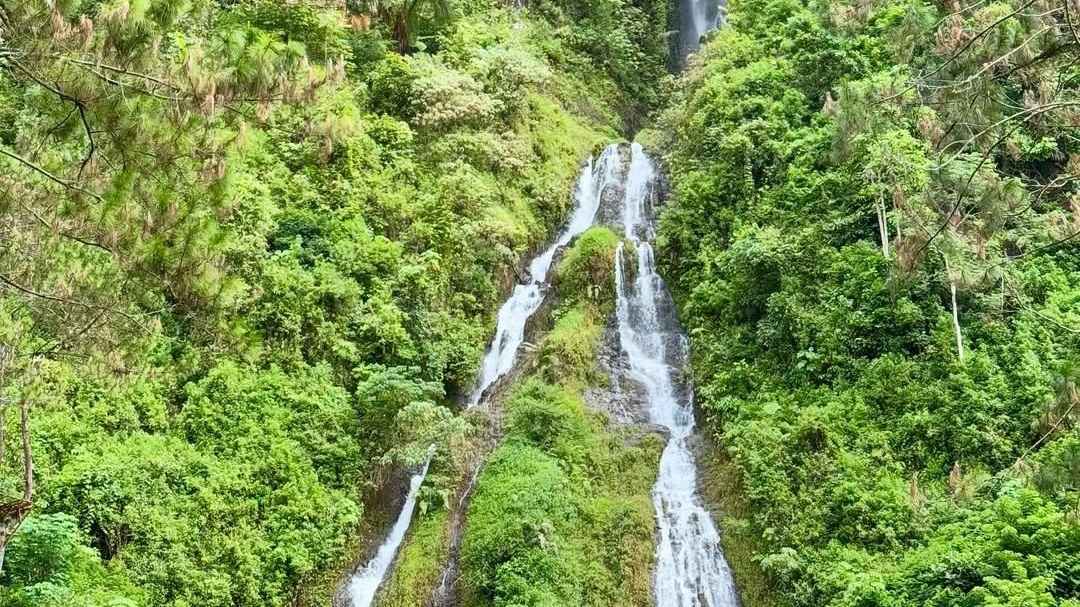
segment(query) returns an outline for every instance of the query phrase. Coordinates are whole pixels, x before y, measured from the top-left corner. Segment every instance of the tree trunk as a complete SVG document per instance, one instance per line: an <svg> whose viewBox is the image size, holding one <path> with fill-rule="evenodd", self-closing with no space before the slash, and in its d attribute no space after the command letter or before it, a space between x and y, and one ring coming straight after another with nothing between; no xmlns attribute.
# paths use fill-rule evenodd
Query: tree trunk
<svg viewBox="0 0 1080 607"><path fill-rule="evenodd" d="M964 357L963 341L962 337L961 328L958 318L958 313L956 293L957 291L955 283L950 278L950 283L952 306L952 312L954 329L959 360L963 363Z"/></svg>
<svg viewBox="0 0 1080 607"><path fill-rule="evenodd" d="M8 543L31 510L34 488L33 463L30 438L29 417L29 404L24 400L20 405L20 428L23 457L24 487L22 499L6 504L0 504L0 573L3 569L3 561Z"/></svg>
<svg viewBox="0 0 1080 607"><path fill-rule="evenodd" d="M951 295L952 317L959 361L963 362L964 358L963 338L958 316L957 293L956 282L952 275L947 256L943 255L943 259L947 278L949 282Z"/></svg>
<svg viewBox="0 0 1080 607"><path fill-rule="evenodd" d="M30 438L29 417L29 403L24 399L20 405L20 429L22 440L22 445L24 464L24 501L28 502L32 502L34 490L34 469Z"/></svg>
<svg viewBox="0 0 1080 607"><path fill-rule="evenodd" d="M877 209L877 215L883 256L887 259L889 256L889 236L885 205L883 200L878 202Z"/></svg>

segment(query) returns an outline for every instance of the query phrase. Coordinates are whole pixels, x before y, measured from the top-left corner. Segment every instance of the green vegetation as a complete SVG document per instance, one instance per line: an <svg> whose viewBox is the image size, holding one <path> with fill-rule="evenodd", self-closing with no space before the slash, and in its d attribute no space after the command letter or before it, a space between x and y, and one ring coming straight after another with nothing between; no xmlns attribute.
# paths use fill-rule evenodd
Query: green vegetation
<svg viewBox="0 0 1080 607"><path fill-rule="evenodd" d="M586 411L580 397L567 389L531 379L518 388L506 401L507 433L503 443L490 457L476 486L462 548L462 567L469 605L650 605L654 520L650 497L663 440L639 430L609 428L602 416Z"/></svg>
<svg viewBox="0 0 1080 607"><path fill-rule="evenodd" d="M614 274L615 252L619 242L618 237L610 228L599 226L585 231L565 253L558 266L555 277L558 296L562 304L555 314L555 325L540 345L540 370L548 381L578 388L605 383L607 378L598 372L596 365L596 353L605 321L614 308Z"/></svg>
<svg viewBox="0 0 1080 607"><path fill-rule="evenodd" d="M33 517L27 520L7 548L6 566L16 573L9 575L10 584L0 590L0 598L5 604L20 607L34 607L44 605L65 605L78 606L109 605L117 607L128 607L139 603L143 595L123 577L111 571L102 563L98 553L87 545L73 518L64 514L46 514Z"/></svg>
<svg viewBox="0 0 1080 607"><path fill-rule="evenodd" d="M433 441L440 445L423 505L435 516L458 474L455 446L471 429L449 410L455 397L470 386L498 304L523 256L564 221L580 162L660 99L666 5L613 0L597 3L544 2L521 14L488 0L397 3L125 0L36 2L0 0L0 429L0 501L23 495L3 509L0 546L8 542L0 604L43 607L107 605L231 607L323 602L328 581L352 559L366 512L360 498L397 466L415 463ZM46 567L25 555L31 542L46 543L55 554ZM420 527L434 539L438 525ZM32 453L33 475L22 466Z"/></svg>
<svg viewBox="0 0 1080 607"><path fill-rule="evenodd" d="M578 302L596 307L601 319L613 310L615 295L615 255L620 239L609 227L597 226L585 231L565 253L558 266L555 279L560 298L565 302Z"/></svg>
<svg viewBox="0 0 1080 607"><path fill-rule="evenodd" d="M612 311L614 253L619 240L609 228L596 227L581 235L560 261L556 278L560 303L554 327L541 342L537 373L517 386L504 403L505 436L484 467L471 502L461 555L467 605L651 605L651 568L654 555L654 525L651 493L664 441L646 429L613 425L604 414L587 410L582 398L583 389L605 379L597 373L595 356L606 315ZM608 285L608 290L598 291L596 285Z"/></svg>
<svg viewBox="0 0 1080 607"><path fill-rule="evenodd" d="M1080 498L1076 366L1080 343L1080 263L1076 192L1075 52L1058 4L1027 12L1017 3L953 3L944 8L914 0L867 3L740 0L730 6L730 27L716 34L680 84L674 101L648 139L662 146L674 189L673 202L662 216L660 255L693 342L693 368L699 405L725 454L710 473L746 498L727 503L730 555L748 582L747 606L1080 605Z"/></svg>
<svg viewBox="0 0 1080 607"><path fill-rule="evenodd" d="M733 0L729 19L677 82L667 75L669 0L532 0L521 10L498 0L0 0L0 556L0 607L256 607L325 604L330 588L386 514L363 498L437 446L416 522L384 597L391 606L415 605L426 596L446 554L450 498L495 429L506 430L477 484L462 550L463 589L473 605L648 605L653 543L652 487L662 441L645 429L616 426L584 404L586 390L604 385L595 357L612 310L616 232L594 227L568 248L554 274L558 303L532 365L493 419L456 415L453 403L471 386L496 310L522 263L565 220L575 177L587 155L651 122L640 138L662 154L674 194L660 225L658 256L692 340L694 389L717 453L703 463L704 486L725 518L725 541L748 607L1080 607L1080 164L1076 5L1062 1Z"/></svg>
<svg viewBox="0 0 1080 607"><path fill-rule="evenodd" d="M425 511L417 513L416 520L411 528L409 541L403 546L395 562L393 574L389 577L385 586L380 592L379 605L383 607L413 607L426 604L442 573L442 569L448 558L448 512L444 507L429 512Z"/></svg>

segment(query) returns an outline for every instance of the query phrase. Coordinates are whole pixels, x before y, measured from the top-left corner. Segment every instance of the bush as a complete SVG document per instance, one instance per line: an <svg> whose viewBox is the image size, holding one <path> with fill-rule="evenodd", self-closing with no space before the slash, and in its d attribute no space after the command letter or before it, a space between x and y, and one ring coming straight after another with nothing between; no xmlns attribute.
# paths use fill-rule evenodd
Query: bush
<svg viewBox="0 0 1080 607"><path fill-rule="evenodd" d="M514 390L507 402L507 436L482 471L470 509L462 553L463 577L480 604L519 605L643 605L651 604L650 574L653 556L653 510L650 497L663 441L627 435L586 411L580 397L564 388L532 378Z"/></svg>
<svg viewBox="0 0 1080 607"><path fill-rule="evenodd" d="M565 252L557 268L555 282L561 298L569 302L580 301L595 305L602 310L609 310L613 304L615 296L614 277L615 255L620 239L610 228L598 226L593 227L581 234Z"/></svg>

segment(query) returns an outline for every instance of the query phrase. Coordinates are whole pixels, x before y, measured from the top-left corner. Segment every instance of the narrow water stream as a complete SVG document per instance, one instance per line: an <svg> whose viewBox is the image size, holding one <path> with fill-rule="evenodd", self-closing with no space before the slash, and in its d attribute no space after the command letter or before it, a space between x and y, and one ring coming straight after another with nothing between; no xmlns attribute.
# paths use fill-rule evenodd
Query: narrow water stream
<svg viewBox="0 0 1080 607"><path fill-rule="evenodd" d="M591 157L579 177L574 195L575 208L567 225L556 241L529 264L527 282L515 286L511 295L499 311L496 333L486 353L474 390L467 406L472 407L483 401L488 390L502 377L514 368L528 321L538 310L545 299L548 287L546 280L557 251L594 224L605 190L617 181L620 161L617 144L606 146L596 163ZM429 603L429 607L451 607L456 602L456 585L459 572L459 555L463 529L463 520L470 496L480 472L479 465L472 473L457 507L451 514L449 554Z"/></svg>
<svg viewBox="0 0 1080 607"><path fill-rule="evenodd" d="M416 503L418 492L427 473L431 458L430 450L427 458L421 469L411 477L407 498L388 537L380 547L371 561L351 578L348 585L348 594L355 606L365 607L371 604L380 585L391 565L398 549L407 532Z"/></svg>
<svg viewBox="0 0 1080 607"><path fill-rule="evenodd" d="M730 569L722 552L719 534L710 515L698 498L696 468L689 442L695 429L691 391L676 380L687 361L687 339L678 320L667 287L657 272L651 243L654 237L655 211L653 204L657 197L658 177L654 164L639 144L634 144L623 209L624 232L636 255L636 264L627 268L628 250L621 244L617 250L616 269L618 337L628 362L629 377L643 386L651 421L668 429L670 436L661 458L659 474L653 490L653 499L659 532L654 579L654 592L657 607L736 607L738 600Z"/></svg>
<svg viewBox="0 0 1080 607"><path fill-rule="evenodd" d="M557 239L530 263L526 281L515 286L510 296L499 310L495 335L485 354L473 392L469 396L467 407L473 407L480 403L491 386L513 369L524 337L527 322L541 306L549 288L546 279L556 252L593 224L604 188L615 179L618 165L618 147L610 144L595 162L591 157L581 171L574 191L574 208L570 220ZM410 525L418 491L425 478L431 457L430 453L421 470L411 477L409 493L390 533L371 561L353 575L347 586L347 594L354 607L370 607L390 568ZM449 595L453 581L451 573L456 569L456 555L452 554L434 599L438 605L440 590Z"/></svg>
<svg viewBox="0 0 1080 607"><path fill-rule="evenodd" d="M606 148L595 163L591 157L579 177L574 196L575 208L569 222L555 242L539 255L533 259L528 268L527 281L515 286L510 296L498 312L496 333L484 357L475 388L469 399L469 406L474 406L482 400L485 392L500 378L510 371L516 362L519 349L524 339L525 328L529 319L539 308L544 299L547 288L546 278L556 252L592 225L598 209L603 188L613 180L617 166L617 146L611 145Z"/></svg>

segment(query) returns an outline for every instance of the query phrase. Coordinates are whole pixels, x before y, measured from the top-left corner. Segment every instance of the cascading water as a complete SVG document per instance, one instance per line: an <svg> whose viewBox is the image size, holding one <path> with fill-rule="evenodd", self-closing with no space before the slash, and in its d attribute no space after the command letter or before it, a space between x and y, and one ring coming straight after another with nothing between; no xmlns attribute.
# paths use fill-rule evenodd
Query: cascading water
<svg viewBox="0 0 1080 607"><path fill-rule="evenodd" d="M354 607L367 607L372 604L376 593L393 560L410 524L419 491L427 472L433 452L430 449L421 470L411 477L409 491L401 511L387 539L379 548L374 558L353 576L348 585L348 594L352 601Z"/></svg>
<svg viewBox="0 0 1080 607"><path fill-rule="evenodd" d="M654 165L639 144L634 144L623 209L623 219L626 239L632 243L637 261L632 284L626 284L625 250L621 243L616 254L617 315L619 338L628 363L629 377L643 386L651 419L669 430L670 438L662 454L658 478L653 490L653 501L659 528L654 589L657 607L736 607L738 600L730 570L722 552L719 534L710 516L696 495L697 483L695 463L688 443L695 427L690 392L676 387L675 372L686 363L686 339L675 315L666 285L656 271L651 242L654 230L651 201L657 189L658 178Z"/></svg>
<svg viewBox="0 0 1080 607"><path fill-rule="evenodd" d="M724 21L724 0L681 0L680 5L679 60L685 60L686 56L699 49L701 37L710 31L717 28Z"/></svg>
<svg viewBox="0 0 1080 607"><path fill-rule="evenodd" d="M606 147L595 166L591 158L579 178L574 196L576 207L570 221L556 241L530 263L528 281L515 286L510 296L498 312L496 333L484 357L476 386L469 399L469 407L479 403L487 389L513 368L517 358L518 351L523 341L526 323L543 302L547 286L545 281L556 251L592 225L597 212L604 187L613 181L618 162L616 145Z"/></svg>
<svg viewBox="0 0 1080 607"><path fill-rule="evenodd" d="M596 162L591 158L581 172L574 193L575 208L570 220L556 241L530 263L527 283L517 285L498 313L496 332L482 363L476 386L468 401L468 407L476 406L494 383L513 368L524 337L526 323L542 304L547 290L546 278L556 251L592 225L605 187L614 180L618 163L617 146L611 145L606 148ZM419 472L411 477L408 495L392 530L371 561L351 578L346 592L354 607L370 607L408 530L419 490L425 478L433 452L432 448ZM449 574L444 573L439 589L449 591ZM447 571L452 571L453 563L447 566Z"/></svg>
<svg viewBox="0 0 1080 607"><path fill-rule="evenodd" d="M469 408L479 404L490 387L514 367L520 347L523 342L527 322L540 307L547 293L546 279L557 250L593 225L605 190L610 185L616 181L619 164L618 145L609 145L594 164L591 157L580 176L574 193L575 209L570 220L556 241L530 263L527 282L516 285L508 300L500 307L495 335L485 355L475 388L468 402ZM431 597L430 605L434 607L453 605L464 511L480 470L477 466L464 490L458 506L451 514L451 535L449 543L449 557Z"/></svg>

